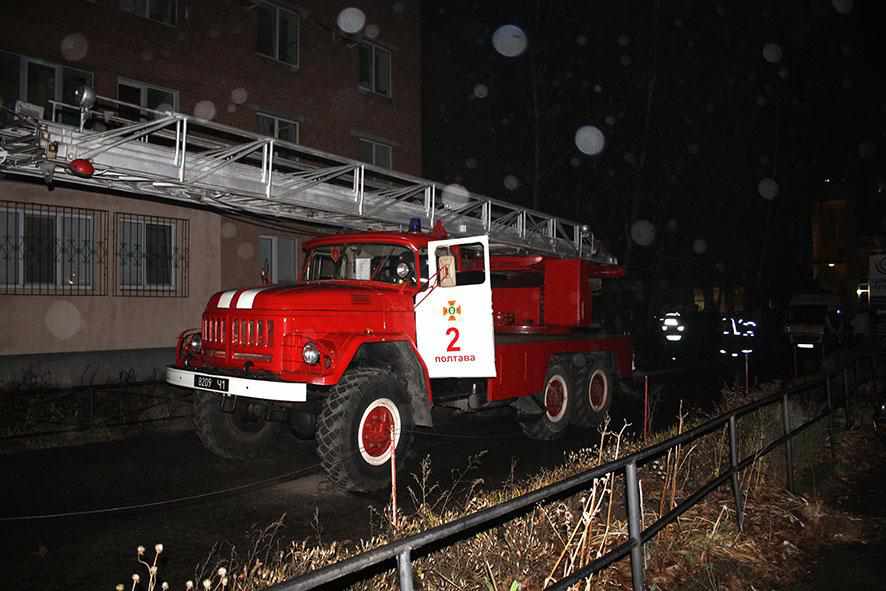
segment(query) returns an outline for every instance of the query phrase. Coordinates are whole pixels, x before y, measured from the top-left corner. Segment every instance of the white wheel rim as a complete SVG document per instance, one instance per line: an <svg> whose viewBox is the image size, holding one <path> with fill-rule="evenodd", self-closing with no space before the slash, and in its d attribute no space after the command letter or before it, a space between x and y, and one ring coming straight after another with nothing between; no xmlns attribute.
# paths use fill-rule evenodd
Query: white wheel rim
<svg viewBox="0 0 886 591"><path fill-rule="evenodd" d="M561 421L566 414L569 402L569 392L567 384L564 378L559 375L553 375L547 382L545 387L544 400L546 415L549 420L555 423ZM561 388L562 394L562 402L559 406L559 410L555 414L551 414L551 407L554 406L554 401L549 399L549 395L554 396L553 388Z"/></svg>
<svg viewBox="0 0 886 591"><path fill-rule="evenodd" d="M608 379L605 371L597 368L592 374L588 382L588 390L587 392L588 402L592 410L596 412L602 412L606 408L608 401ZM592 390L596 379L598 379L603 383L603 388L601 397L601 401L599 404L595 404Z"/></svg>
<svg viewBox="0 0 886 591"><path fill-rule="evenodd" d="M377 438L367 432L378 426L376 420L379 415L379 411L387 411L390 415L390 420L394 428L394 448L398 445L401 433L402 423L398 407L393 401L387 398L379 398L371 402L364 411L360 420L356 436L357 447L363 460L369 465L378 466L387 462L391 458L392 449L390 445L381 453L370 447L364 445L365 437Z"/></svg>

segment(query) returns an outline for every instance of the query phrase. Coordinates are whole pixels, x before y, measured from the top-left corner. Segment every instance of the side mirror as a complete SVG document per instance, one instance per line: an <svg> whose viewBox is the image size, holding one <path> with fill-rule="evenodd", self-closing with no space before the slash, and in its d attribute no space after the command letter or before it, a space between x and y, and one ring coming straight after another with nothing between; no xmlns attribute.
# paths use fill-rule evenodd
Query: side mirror
<svg viewBox="0 0 886 591"><path fill-rule="evenodd" d="M443 255L437 258L437 273L438 283L440 287L452 287L456 286L456 278L455 257L452 255Z"/></svg>

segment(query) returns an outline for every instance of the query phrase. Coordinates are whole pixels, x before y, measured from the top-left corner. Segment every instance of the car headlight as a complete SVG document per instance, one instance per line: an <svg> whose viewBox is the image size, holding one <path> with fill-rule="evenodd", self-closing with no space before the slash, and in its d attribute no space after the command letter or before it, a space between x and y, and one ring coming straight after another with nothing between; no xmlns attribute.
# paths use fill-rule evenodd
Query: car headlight
<svg viewBox="0 0 886 591"><path fill-rule="evenodd" d="M320 359L320 353L315 343L309 342L303 346L303 359L306 364L310 365L314 365L318 363Z"/></svg>
<svg viewBox="0 0 886 591"><path fill-rule="evenodd" d="M202 348L202 340L201 333L193 333L188 337L187 344L187 348L192 351L196 352L200 352Z"/></svg>
<svg viewBox="0 0 886 591"><path fill-rule="evenodd" d="M399 278L403 279L407 278L410 274L411 270L408 264L404 262L399 262L396 267L396 273Z"/></svg>

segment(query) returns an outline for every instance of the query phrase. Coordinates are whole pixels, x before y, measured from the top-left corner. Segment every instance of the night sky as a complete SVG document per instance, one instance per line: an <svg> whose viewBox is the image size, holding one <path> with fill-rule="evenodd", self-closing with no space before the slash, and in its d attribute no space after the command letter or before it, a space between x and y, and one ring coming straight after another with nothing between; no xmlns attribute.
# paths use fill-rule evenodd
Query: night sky
<svg viewBox="0 0 886 591"><path fill-rule="evenodd" d="M427 2L423 3L425 174L438 181L461 184L471 191L587 222L634 274L683 276L687 279L729 274L739 282L765 284L777 278L800 281L811 256L808 222L814 200L829 196L845 196L854 201L864 233L886 230L878 202L883 195L884 63L878 52L883 11L878 0L667 1L525 2ZM525 33L526 49L514 56L502 55L492 42L497 28L512 24ZM576 130L590 124L605 136L604 150L594 156L583 153L576 146ZM520 50L520 31L507 36L507 54Z"/></svg>

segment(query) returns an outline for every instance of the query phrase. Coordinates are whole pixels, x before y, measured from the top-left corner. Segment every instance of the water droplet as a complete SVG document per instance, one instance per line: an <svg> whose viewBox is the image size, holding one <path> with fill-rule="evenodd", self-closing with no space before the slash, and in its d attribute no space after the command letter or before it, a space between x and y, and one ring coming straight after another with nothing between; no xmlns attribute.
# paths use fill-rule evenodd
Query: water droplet
<svg viewBox="0 0 886 591"><path fill-rule="evenodd" d="M81 33L73 33L67 35L62 39L60 49L61 53L66 60L71 61L79 61L85 58L88 52L89 47L89 43L85 35Z"/></svg>
<svg viewBox="0 0 886 591"><path fill-rule="evenodd" d="M451 209L457 209L464 206L470 202L470 192L464 186L454 183L445 186L442 190L440 195L440 199L444 207Z"/></svg>
<svg viewBox="0 0 886 591"><path fill-rule="evenodd" d="M207 120L212 120L216 114L216 108L214 103L209 100L204 100L197 103L196 104L193 112L195 117Z"/></svg>
<svg viewBox="0 0 886 591"><path fill-rule="evenodd" d="M44 323L47 329L53 336L59 340L67 340L74 336L82 330L83 326L82 316L78 308L70 302L65 300L59 300L52 303L47 310L44 319Z"/></svg>
<svg viewBox="0 0 886 591"><path fill-rule="evenodd" d="M843 15L846 15L852 12L854 5L854 0L832 0L832 4L836 12Z"/></svg>
<svg viewBox="0 0 886 591"><path fill-rule="evenodd" d="M255 248L251 242L244 242L239 244L237 248L237 253L238 257L242 259L247 260L254 258Z"/></svg>
<svg viewBox="0 0 886 591"><path fill-rule="evenodd" d="M506 57L516 57L523 53L526 49L528 44L528 40L524 31L520 28L514 25L503 25L493 33L492 42L495 49L498 53Z"/></svg>
<svg viewBox="0 0 886 591"><path fill-rule="evenodd" d="M248 100L248 92L244 87L239 87L231 90L231 102L238 105L243 104Z"/></svg>
<svg viewBox="0 0 886 591"><path fill-rule="evenodd" d="M364 33L368 39L373 39L373 40L378 38L380 34L380 27L375 24L370 24L366 26Z"/></svg>
<svg viewBox="0 0 886 591"><path fill-rule="evenodd" d="M641 219L636 221L632 224L630 232L632 240L637 244L641 246L648 246L654 242L656 234L655 226L648 220Z"/></svg>
<svg viewBox="0 0 886 591"><path fill-rule="evenodd" d="M778 183L773 178L765 177L758 184L758 191L761 197L767 200L773 200L778 195L779 189Z"/></svg>
<svg viewBox="0 0 886 591"><path fill-rule="evenodd" d="M360 31L364 26L366 21L366 17L364 12L358 8L353 7L349 7L340 11L337 18L337 24L340 30L349 34L354 34Z"/></svg>
<svg viewBox="0 0 886 591"><path fill-rule="evenodd" d="M771 42L764 45L762 52L764 59L768 62L773 64L778 63L781 61L783 54L781 46Z"/></svg>
<svg viewBox="0 0 886 591"><path fill-rule="evenodd" d="M594 155L598 154L605 148L605 137L601 130L595 126L591 125L586 125L579 128L575 134L575 145L583 154Z"/></svg>
<svg viewBox="0 0 886 591"><path fill-rule="evenodd" d="M473 91L473 95L477 98L482 99L488 97L488 87L484 84L475 84Z"/></svg>
<svg viewBox="0 0 886 591"><path fill-rule="evenodd" d="M520 180L516 176L512 175L506 175L503 182L506 189L513 191L519 188L521 184Z"/></svg>
<svg viewBox="0 0 886 591"><path fill-rule="evenodd" d="M236 237L238 233L238 229L237 225L231 222L225 222L222 226L222 235L224 239L230 239Z"/></svg>

